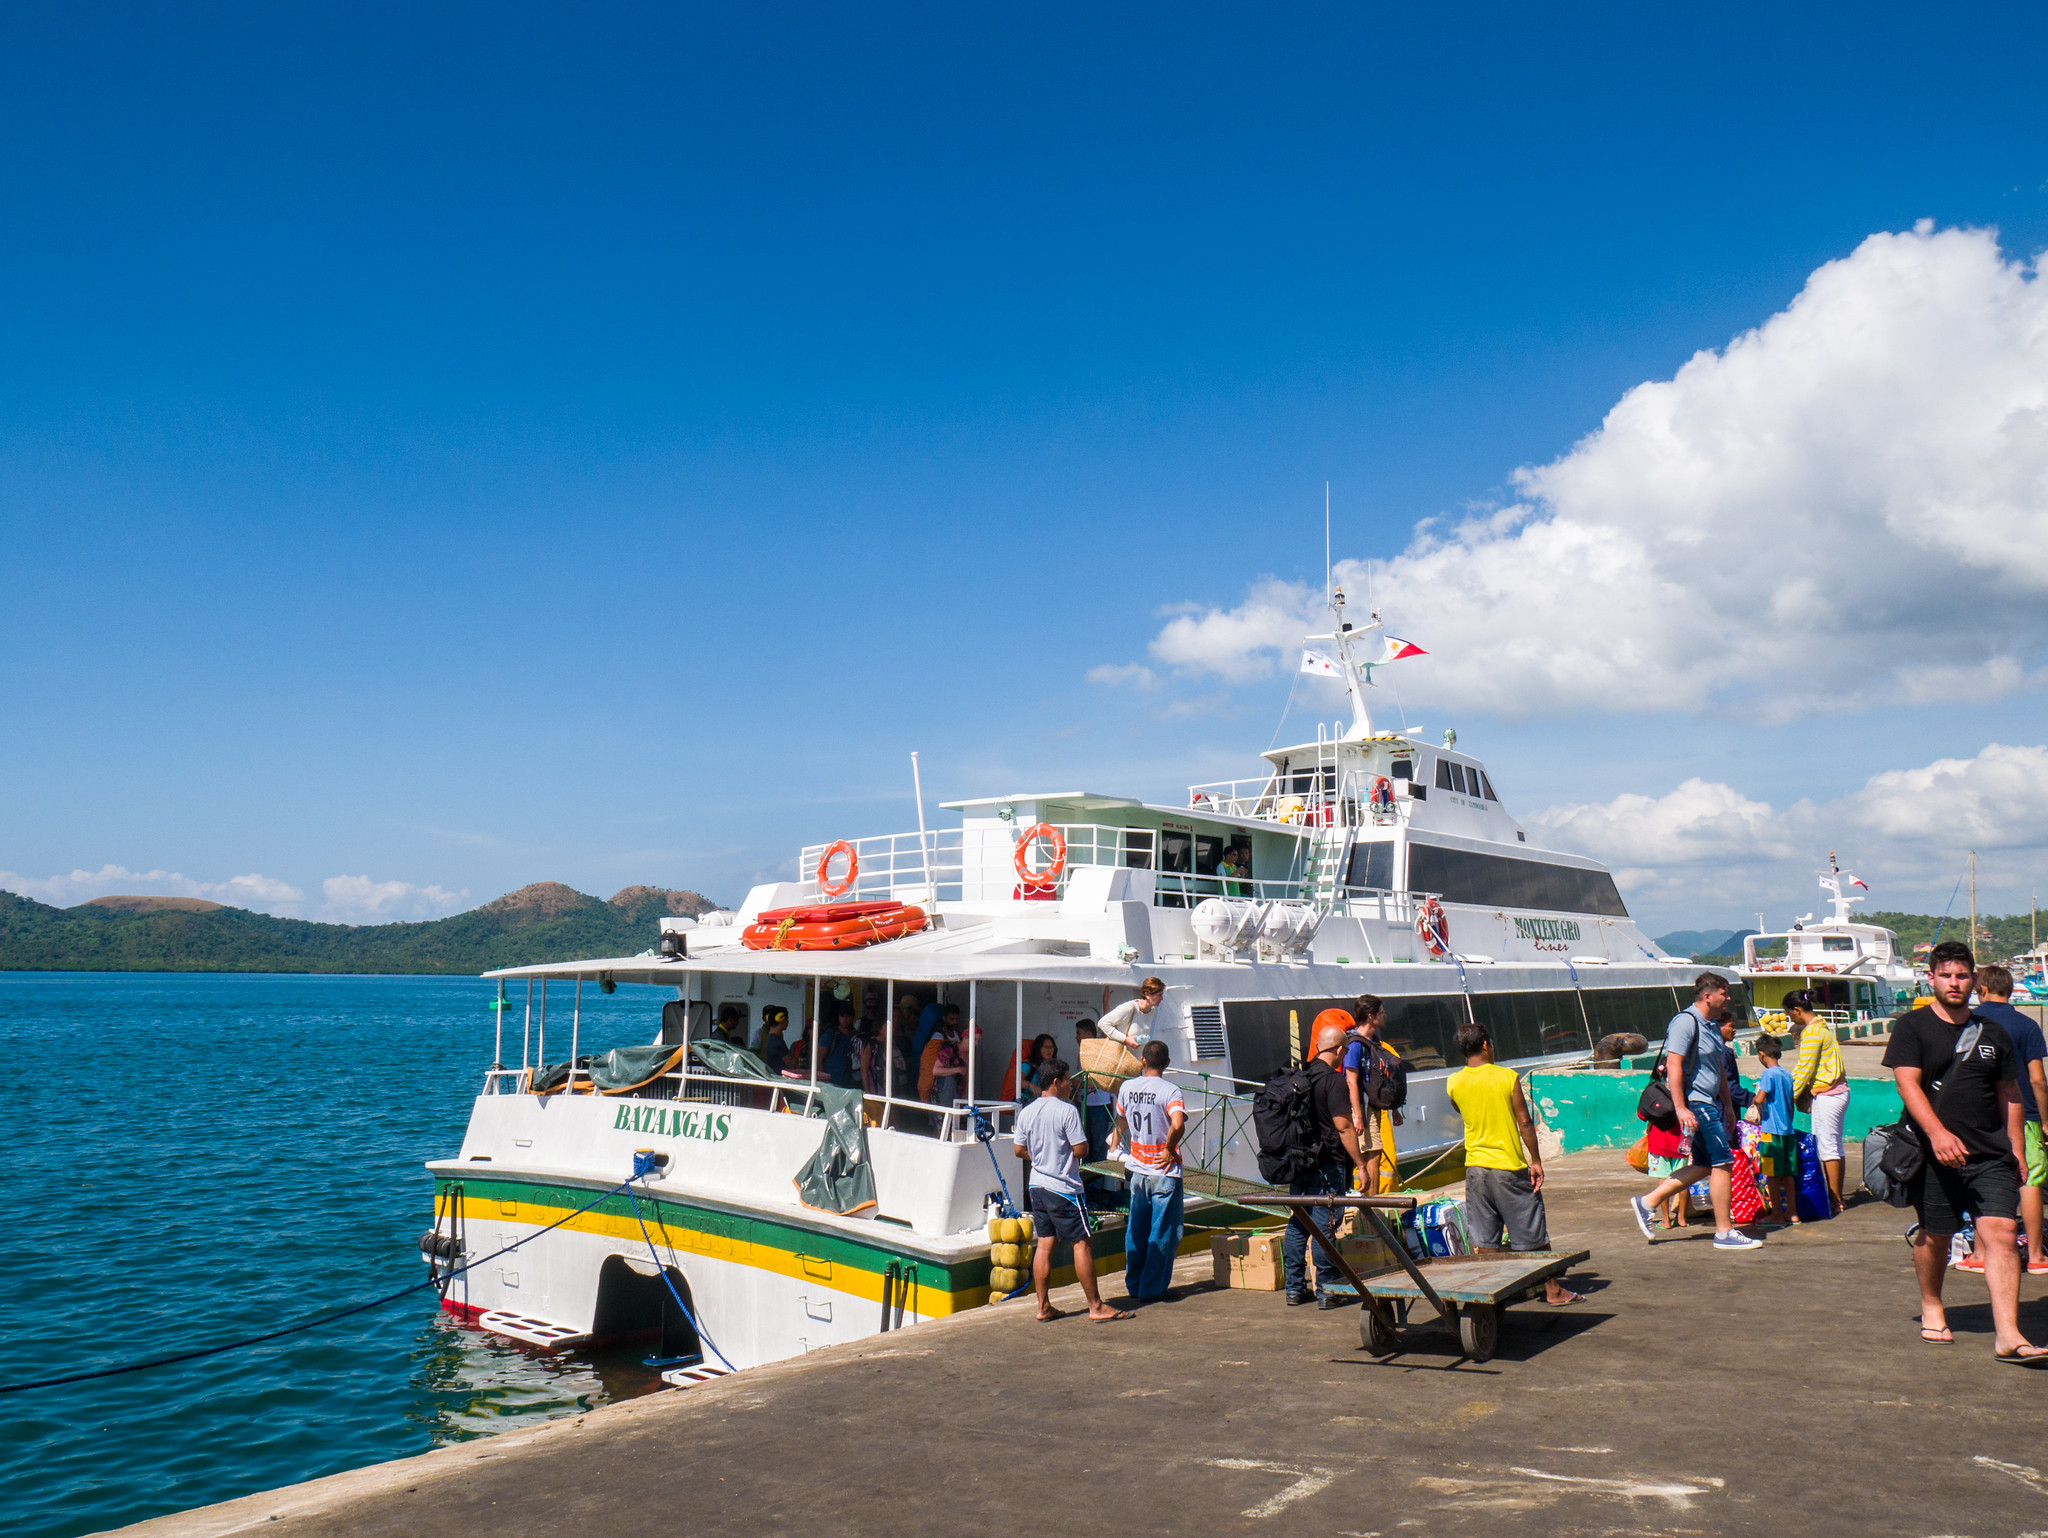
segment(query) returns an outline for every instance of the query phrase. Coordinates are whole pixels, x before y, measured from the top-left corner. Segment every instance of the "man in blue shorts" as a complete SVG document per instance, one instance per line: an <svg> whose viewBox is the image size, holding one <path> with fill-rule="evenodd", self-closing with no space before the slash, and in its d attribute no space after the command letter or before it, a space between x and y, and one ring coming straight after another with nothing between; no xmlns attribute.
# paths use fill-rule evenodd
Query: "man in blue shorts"
<svg viewBox="0 0 2048 1538"><path fill-rule="evenodd" d="M1015 1154L1029 1163L1027 1195L1036 1235L1033 1275L1040 1323L1064 1317L1049 1301L1050 1277L1055 1242L1064 1241L1072 1245L1076 1275L1087 1300L1090 1319L1099 1322L1133 1318L1131 1313L1104 1305L1098 1291L1090 1234L1082 1207L1084 1198L1079 1163L1089 1148L1081 1117L1071 1101L1072 1083L1070 1066L1056 1058L1040 1070L1040 1096L1017 1116L1013 1133Z"/></svg>
<svg viewBox="0 0 2048 1538"><path fill-rule="evenodd" d="M1732 1221L1732 1157L1729 1134L1736 1124L1727 1071L1729 1052L1716 1024L1729 1008L1730 994L1727 982L1718 974L1703 971L1695 980L1695 1002L1672 1019L1667 1028L1662 1063L1680 1127L1690 1138L1690 1165L1659 1183L1648 1195L1631 1199L1632 1213L1646 1240L1654 1240L1652 1210L1705 1174L1708 1179L1716 1229L1713 1248L1728 1251L1753 1250L1761 1243L1735 1228Z"/></svg>
<svg viewBox="0 0 2048 1538"><path fill-rule="evenodd" d="M2035 1274L2048 1273L2048 1254L2043 1245L2043 1188L2048 1185L2048 1147L2044 1147L2041 1105L2048 1100L2048 1077L2044 1077L2044 1062L2048 1062L2048 1042L2039 1024L2009 1003L2014 983L2008 968L1988 964L1977 969L1977 1014L2004 1026L2018 1057L2016 1085L2023 1111L2024 1159L2018 1202L2028 1248L2027 1271Z"/></svg>

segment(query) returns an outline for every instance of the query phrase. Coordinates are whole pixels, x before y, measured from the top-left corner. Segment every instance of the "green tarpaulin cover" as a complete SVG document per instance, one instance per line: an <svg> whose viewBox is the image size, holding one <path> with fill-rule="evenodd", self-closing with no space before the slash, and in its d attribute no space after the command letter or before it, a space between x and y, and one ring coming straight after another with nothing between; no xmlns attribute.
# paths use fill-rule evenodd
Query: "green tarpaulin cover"
<svg viewBox="0 0 2048 1538"><path fill-rule="evenodd" d="M617 1048L608 1053L580 1055L576 1061L579 1094L585 1082L594 1084L602 1093L619 1093L644 1085L666 1072L674 1071L682 1055L682 1048L657 1044L649 1046ZM533 1092L543 1095L555 1093L567 1088L570 1068L568 1063L544 1065L536 1072L532 1085Z"/></svg>
<svg viewBox="0 0 2048 1538"><path fill-rule="evenodd" d="M846 1216L876 1206L876 1194L862 1113L863 1096L861 1090L820 1085L805 1114L825 1119L826 1127L819 1148L793 1179L803 1205ZM795 1083L770 1073L761 1059L743 1048L716 1039L694 1042L692 1055L710 1071L732 1078L755 1079L790 1089Z"/></svg>

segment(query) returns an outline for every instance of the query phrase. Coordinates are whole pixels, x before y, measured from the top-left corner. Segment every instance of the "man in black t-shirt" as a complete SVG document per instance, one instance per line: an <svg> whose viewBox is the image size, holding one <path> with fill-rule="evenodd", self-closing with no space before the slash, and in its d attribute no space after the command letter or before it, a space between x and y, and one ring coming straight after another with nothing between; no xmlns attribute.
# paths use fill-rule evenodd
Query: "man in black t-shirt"
<svg viewBox="0 0 2048 1538"><path fill-rule="evenodd" d="M2000 1024L1971 1012L1968 1001L1975 979L1975 961L1967 945L1950 941L1933 948L1929 960L1933 1001L1897 1019L1885 1055L1911 1122L1918 1128L1927 1157L1908 1189L1920 1223L1915 1239L1915 1267L1921 1290L1923 1342L1950 1343L1941 1293L1953 1235L1962 1227L1965 1214L1974 1222L1977 1248L1991 1298L1995 1359L2016 1365L2048 1365L2048 1350L2031 1346L2016 1324L2019 1263L2016 1246L2018 1181L2024 1158L2022 1110L2017 1090L2018 1059L2012 1040Z"/></svg>
<svg viewBox="0 0 2048 1538"><path fill-rule="evenodd" d="M1290 1182L1290 1195L1338 1195L1348 1189L1352 1167L1361 1163L1346 1077L1336 1066L1355 1022L1342 1010L1326 1010L1317 1016L1311 1028L1315 1054L1307 1064L1312 1113L1324 1140L1317 1169ZM1308 1302L1306 1254L1312 1242L1299 1222L1290 1222L1282 1241L1286 1298L1291 1306ZM1338 1296L1333 1290L1341 1278L1335 1266L1317 1244L1315 1258L1318 1307L1325 1309L1339 1307L1355 1300ZM1334 1234L1339 1209L1334 1206L1306 1208L1300 1215L1326 1234Z"/></svg>

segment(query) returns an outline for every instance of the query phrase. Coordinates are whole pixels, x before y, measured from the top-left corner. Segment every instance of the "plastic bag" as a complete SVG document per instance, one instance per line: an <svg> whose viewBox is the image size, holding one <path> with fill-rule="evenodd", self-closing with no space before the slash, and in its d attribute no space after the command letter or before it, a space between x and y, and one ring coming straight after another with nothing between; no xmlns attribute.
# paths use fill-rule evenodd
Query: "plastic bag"
<svg viewBox="0 0 2048 1538"><path fill-rule="evenodd" d="M1628 1151L1627 1160L1629 1166L1639 1174L1647 1175L1649 1170L1647 1144L1647 1136L1637 1139Z"/></svg>

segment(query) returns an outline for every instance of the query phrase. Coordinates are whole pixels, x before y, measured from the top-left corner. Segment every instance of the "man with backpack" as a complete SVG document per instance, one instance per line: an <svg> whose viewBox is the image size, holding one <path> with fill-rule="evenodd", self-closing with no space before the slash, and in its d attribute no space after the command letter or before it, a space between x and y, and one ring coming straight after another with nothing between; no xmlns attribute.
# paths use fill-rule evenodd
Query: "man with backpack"
<svg viewBox="0 0 2048 1538"><path fill-rule="evenodd" d="M1729 1251L1753 1250L1762 1242L1740 1232L1732 1223L1732 1155L1729 1136L1737 1124L1731 1097L1727 1063L1731 1056L1716 1023L1729 1007L1730 989L1721 975L1704 971L1695 980L1695 1001L1670 1021L1660 1059L1664 1082L1645 1091L1644 1113L1659 1086L1669 1095L1668 1113L1691 1139L1691 1164L1659 1183L1648 1195L1631 1198L1632 1213L1646 1240L1654 1241L1653 1209L1706 1174L1715 1220L1714 1249Z"/></svg>
<svg viewBox="0 0 2048 1538"><path fill-rule="evenodd" d="M1996 1361L2019 1366L2048 1367L2048 1348L2034 1347L2018 1329L2018 1186L2025 1159L2023 1111L2018 1089L2019 1055L2003 1025L1972 1010L1969 1001L1977 973L1969 946L1952 941L1934 946L1928 958L1933 999L1896 1019L1884 1056L1917 1139L1917 1167L1899 1171L1919 1220L1914 1240L1914 1264L1921 1292L1922 1342L1940 1345L1952 1343L1941 1294L1953 1236L1970 1216L1990 1301Z"/></svg>
<svg viewBox="0 0 2048 1538"><path fill-rule="evenodd" d="M1287 1179L1290 1195L1331 1197L1348 1189L1352 1167L1363 1166L1346 1077L1337 1066L1355 1021L1343 1010L1324 1010L1314 1020L1311 1035L1315 1054L1301 1069L1289 1069L1269 1080L1254 1101L1255 1128L1259 1140L1261 1173L1269 1180ZM1299 1222L1291 1222L1282 1239L1286 1302L1294 1307L1310 1302L1305 1263L1310 1237ZM1315 1256L1317 1306L1331 1310L1351 1301L1335 1294L1340 1275L1319 1244ZM1338 1210L1334 1205L1305 1209L1300 1215L1334 1240Z"/></svg>
<svg viewBox="0 0 2048 1538"><path fill-rule="evenodd" d="M1384 1001L1372 994L1359 995L1353 1010L1357 1028L1347 1042L1341 1062L1352 1111L1351 1120L1357 1134L1365 1194L1376 1194L1379 1189L1379 1169L1382 1150L1379 1128L1379 1112L1390 1112L1395 1126L1402 1125L1401 1110L1407 1099L1407 1065L1402 1058L1378 1039L1384 1018Z"/></svg>

